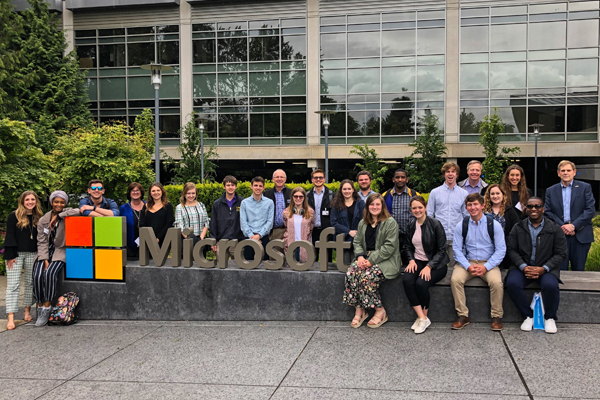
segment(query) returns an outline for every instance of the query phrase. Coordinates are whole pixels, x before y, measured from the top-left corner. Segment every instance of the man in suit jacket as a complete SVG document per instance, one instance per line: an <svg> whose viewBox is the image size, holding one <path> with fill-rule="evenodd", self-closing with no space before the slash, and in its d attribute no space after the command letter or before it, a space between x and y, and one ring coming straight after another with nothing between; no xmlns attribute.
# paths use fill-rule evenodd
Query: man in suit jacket
<svg viewBox="0 0 600 400"><path fill-rule="evenodd" d="M330 221L331 202L333 198L333 192L331 191L324 185L325 181L325 175L323 170L319 169L314 169L311 174L311 179L314 186L307 194L308 205L315 211L315 225L312 232L312 241L313 245L320 239L320 235L323 230L331 226ZM332 249L327 249L328 258L328 262L332 262Z"/></svg>
<svg viewBox="0 0 600 400"><path fill-rule="evenodd" d="M590 185L580 181L574 180L576 173L576 167L574 163L564 159L558 165L558 172L561 182L550 187L546 192L545 211L546 215L557 223L561 227L567 238L568 254L566 259L561 265L560 270L567 270L570 261L572 271L584 271L588 252L594 239L592 224L592 219L595 213L595 202Z"/></svg>
<svg viewBox="0 0 600 400"><path fill-rule="evenodd" d="M269 240L282 239L286 229L283 220L283 211L290 203L290 196L291 190L285 186L287 178L286 174L283 170L279 169L273 172L273 176L274 188L265 191L264 196L272 200L275 206L274 211L273 227L271 231Z"/></svg>

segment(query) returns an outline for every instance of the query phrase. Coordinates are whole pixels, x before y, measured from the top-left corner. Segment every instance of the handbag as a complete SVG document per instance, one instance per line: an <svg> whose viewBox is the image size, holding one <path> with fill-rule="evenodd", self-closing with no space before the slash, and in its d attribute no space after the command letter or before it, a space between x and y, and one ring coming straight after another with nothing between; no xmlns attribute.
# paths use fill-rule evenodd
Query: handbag
<svg viewBox="0 0 600 400"><path fill-rule="evenodd" d="M536 292L533 297L532 302L530 306L534 313L534 327L532 328L537 329L544 330L545 328L544 312L544 308L542 296L541 292Z"/></svg>

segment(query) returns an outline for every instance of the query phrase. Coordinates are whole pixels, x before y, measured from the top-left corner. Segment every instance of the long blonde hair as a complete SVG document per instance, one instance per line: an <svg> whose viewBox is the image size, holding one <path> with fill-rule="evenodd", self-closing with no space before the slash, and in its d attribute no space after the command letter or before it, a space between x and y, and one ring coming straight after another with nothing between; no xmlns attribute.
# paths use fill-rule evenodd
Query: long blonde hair
<svg viewBox="0 0 600 400"><path fill-rule="evenodd" d="M483 211L488 213L492 212L492 207L493 205L491 199L491 189L498 188L502 194L503 198L499 211L498 215L500 216L504 215L506 208L507 198L506 194L500 184L493 184L488 186L484 198L484 206Z"/></svg>
<svg viewBox="0 0 600 400"><path fill-rule="evenodd" d="M37 226L39 220L43 214L41 207L39 198L34 191L24 191L20 196L18 200L18 206L15 215L17 219L17 227L21 229L26 228L29 224L29 220L26 215L27 211L24 205L24 201L27 196L31 195L35 196L36 204L33 210L32 209L33 226Z"/></svg>
<svg viewBox="0 0 600 400"><path fill-rule="evenodd" d="M291 191L290 198L290 203L286 210L288 218L292 218L295 213L295 204L293 199L293 195L298 192L302 193L304 197L302 205L302 214L304 219L310 219L311 217L310 212L311 208L308 204L306 192L302 187L296 187Z"/></svg>
<svg viewBox="0 0 600 400"><path fill-rule="evenodd" d="M197 194L197 188L196 184L192 182L189 182L184 185L180 199L181 206L185 208L186 202L186 194L193 188L196 192L196 196Z"/></svg>

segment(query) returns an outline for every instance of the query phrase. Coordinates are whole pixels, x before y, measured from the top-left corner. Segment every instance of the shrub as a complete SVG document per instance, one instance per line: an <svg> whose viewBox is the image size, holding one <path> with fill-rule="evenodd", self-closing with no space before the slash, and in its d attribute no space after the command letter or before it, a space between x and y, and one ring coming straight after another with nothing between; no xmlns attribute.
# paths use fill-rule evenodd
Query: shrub
<svg viewBox="0 0 600 400"><path fill-rule="evenodd" d="M597 215L592 219L592 223L593 227L600 228L600 214L598 215Z"/></svg>
<svg viewBox="0 0 600 400"><path fill-rule="evenodd" d="M591 246L590 250L587 257L585 268L586 271L596 271L600 272L600 227L595 227L594 232L595 242ZM595 217L596 221L599 217Z"/></svg>

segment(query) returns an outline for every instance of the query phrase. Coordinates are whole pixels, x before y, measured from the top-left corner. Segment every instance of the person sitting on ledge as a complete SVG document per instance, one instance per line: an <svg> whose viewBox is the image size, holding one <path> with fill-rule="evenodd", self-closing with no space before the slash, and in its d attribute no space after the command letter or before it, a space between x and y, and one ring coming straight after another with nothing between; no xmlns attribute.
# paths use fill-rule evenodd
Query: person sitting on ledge
<svg viewBox="0 0 600 400"><path fill-rule="evenodd" d="M544 216L544 205L541 199L537 197L530 197L527 202L526 209L529 217L521 221L513 228L508 238L507 255L511 262L511 266L506 280L507 292L525 320L520 329L524 331L531 331L534 325L533 314L523 288L535 281L540 283L544 308L545 328L546 333L557 333L556 321L559 302L560 267L567 256L567 241L562 229L550 218Z"/></svg>
<svg viewBox="0 0 600 400"><path fill-rule="evenodd" d="M119 216L120 214L116 201L104 197L105 189L103 182L98 179L94 179L89 182L87 191L90 196L80 200L79 205L79 210L82 216L88 216L101 217L104 216Z"/></svg>
<svg viewBox="0 0 600 400"><path fill-rule="evenodd" d="M376 329L389 320L382 303L379 291L379 287L384 280L396 278L400 272L401 259L399 247L398 226L396 222L391 216L381 195L374 193L367 197L365 208L364 217L359 223L357 232L354 238L354 250L356 258L347 271L345 279L345 290L343 298L343 303L353 306L356 310L354 318L351 323L351 327L356 328L360 327L368 315L367 309L375 309L375 313L366 326Z"/></svg>

